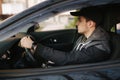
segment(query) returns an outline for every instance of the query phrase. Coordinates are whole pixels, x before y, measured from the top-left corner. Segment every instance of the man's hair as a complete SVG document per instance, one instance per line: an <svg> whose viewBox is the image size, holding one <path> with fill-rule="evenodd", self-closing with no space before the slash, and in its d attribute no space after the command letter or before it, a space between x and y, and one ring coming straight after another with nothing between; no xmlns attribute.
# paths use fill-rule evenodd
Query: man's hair
<svg viewBox="0 0 120 80"><path fill-rule="evenodd" d="M91 20L90 18L84 16L87 22Z"/></svg>

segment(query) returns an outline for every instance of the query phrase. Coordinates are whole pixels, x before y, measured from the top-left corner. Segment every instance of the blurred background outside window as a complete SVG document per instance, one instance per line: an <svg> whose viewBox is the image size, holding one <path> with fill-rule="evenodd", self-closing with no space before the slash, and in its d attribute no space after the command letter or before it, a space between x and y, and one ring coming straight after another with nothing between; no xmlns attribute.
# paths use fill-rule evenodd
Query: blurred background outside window
<svg viewBox="0 0 120 80"><path fill-rule="evenodd" d="M0 0L0 21L2 21L7 18L21 12L26 9L35 5L44 1L47 1L45 0ZM76 20L74 17L69 14L69 12L65 12L63 13L62 13L58 15L57 15L54 17L52 17L44 21L39 23L40 27L37 31L42 31L40 30L44 31L51 30L68 29L75 28L75 24Z"/></svg>
<svg viewBox="0 0 120 80"><path fill-rule="evenodd" d="M0 20L4 20L4 19L8 18L8 17L18 13L32 6L34 6L34 5L44 1L46 0L0 0Z"/></svg>

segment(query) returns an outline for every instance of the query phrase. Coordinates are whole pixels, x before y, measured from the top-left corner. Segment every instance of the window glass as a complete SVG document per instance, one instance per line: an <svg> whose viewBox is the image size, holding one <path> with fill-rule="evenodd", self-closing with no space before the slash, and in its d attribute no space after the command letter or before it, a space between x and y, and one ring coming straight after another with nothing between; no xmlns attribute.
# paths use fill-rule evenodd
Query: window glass
<svg viewBox="0 0 120 80"><path fill-rule="evenodd" d="M111 32L115 32L119 34L120 34L120 23L117 23L116 25L111 28Z"/></svg>
<svg viewBox="0 0 120 80"><path fill-rule="evenodd" d="M114 26L111 28L111 32L116 32L116 26Z"/></svg>
<svg viewBox="0 0 120 80"><path fill-rule="evenodd" d="M116 24L117 33L119 33L120 35L120 23Z"/></svg>
<svg viewBox="0 0 120 80"><path fill-rule="evenodd" d="M77 19L76 17L70 15L70 12L66 12L59 14L44 21L39 23L39 27L40 26L36 31L39 31L37 32L42 31L49 31L54 30L67 29L71 29L75 28L75 26Z"/></svg>

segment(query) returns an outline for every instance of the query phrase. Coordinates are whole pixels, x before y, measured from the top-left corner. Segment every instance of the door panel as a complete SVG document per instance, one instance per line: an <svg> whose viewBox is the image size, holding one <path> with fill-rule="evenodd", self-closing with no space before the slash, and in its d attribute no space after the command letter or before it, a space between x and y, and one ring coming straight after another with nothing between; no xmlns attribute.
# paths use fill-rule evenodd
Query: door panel
<svg viewBox="0 0 120 80"><path fill-rule="evenodd" d="M119 66L120 61L118 60L114 61L109 61L97 63L93 63L76 65L63 66L54 68L44 69L40 68L32 69L23 69L7 70L0 70L0 80L6 79L9 80L87 80L85 79L90 80L119 80L120 78L120 64Z"/></svg>

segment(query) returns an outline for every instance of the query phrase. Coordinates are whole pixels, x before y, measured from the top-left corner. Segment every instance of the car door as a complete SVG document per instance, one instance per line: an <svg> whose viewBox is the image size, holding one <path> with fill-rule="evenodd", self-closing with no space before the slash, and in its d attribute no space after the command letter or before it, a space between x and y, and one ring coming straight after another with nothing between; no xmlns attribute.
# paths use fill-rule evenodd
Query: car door
<svg viewBox="0 0 120 80"><path fill-rule="evenodd" d="M1 73L0 78L2 80L118 80L120 79L119 75L120 77L119 71L120 73L120 69L119 66L120 68L119 62L120 62L119 60L115 60L113 61L109 61L97 63L84 64L76 65L63 66L59 67L43 68L45 69L38 68L32 69L34 68L30 69L21 69L5 70L0 70L0 75Z"/></svg>

